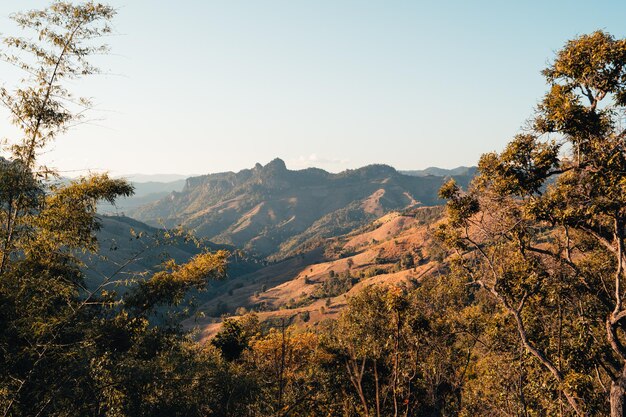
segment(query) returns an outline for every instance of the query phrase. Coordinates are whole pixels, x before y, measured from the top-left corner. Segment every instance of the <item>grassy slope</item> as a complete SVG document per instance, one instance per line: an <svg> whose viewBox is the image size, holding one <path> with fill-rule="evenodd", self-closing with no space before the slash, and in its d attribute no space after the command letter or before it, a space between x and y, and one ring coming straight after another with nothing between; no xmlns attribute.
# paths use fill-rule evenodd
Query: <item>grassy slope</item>
<svg viewBox="0 0 626 417"><path fill-rule="evenodd" d="M378 284L386 285L404 283L412 285L425 275L437 273L443 265L431 257L433 243L429 231L441 212L441 208L420 208L404 214L397 212L387 214L361 230L327 241L327 247L332 247L333 251L326 251L326 255L319 249L266 267L228 282L231 293L225 292L201 305L196 316L189 319L184 323L187 328L198 328L202 339L210 339L219 329L223 318L219 315L224 312L233 316L238 306L248 310L258 310L260 305L265 305L257 314L262 321L284 318L289 322L305 326L315 326L325 319L335 318L345 305L348 297L367 285ZM354 285L345 292L331 297L315 298L324 282L330 280L331 270L337 275L348 271L351 275L360 277ZM397 262L405 253L411 253L416 262L413 267L400 267ZM329 252L343 253L343 257L329 256ZM374 268L383 272L374 276L369 276ZM284 308L289 305L296 306L300 300L302 305L294 308Z"/></svg>

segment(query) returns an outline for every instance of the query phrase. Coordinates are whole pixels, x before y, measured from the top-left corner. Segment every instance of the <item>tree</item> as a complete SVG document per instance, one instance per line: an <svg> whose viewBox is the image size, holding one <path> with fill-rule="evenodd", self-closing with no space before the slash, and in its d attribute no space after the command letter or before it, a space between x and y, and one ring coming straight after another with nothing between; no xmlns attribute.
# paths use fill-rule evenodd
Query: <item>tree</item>
<svg viewBox="0 0 626 417"><path fill-rule="evenodd" d="M72 80L99 72L98 68L91 65L88 60L91 55L107 52L108 46L94 42L111 32L110 21L115 14L115 10L107 5L91 2L76 6L68 2L57 1L46 9L14 14L12 18L22 29L34 31L37 39L21 37L5 37L2 42L14 52L3 52L2 56L5 61L14 65L24 71L26 75L20 86L11 92L4 88L0 88L0 98L10 112L12 121L23 132L23 137L11 147L14 158L19 159L28 168L34 168L37 157L37 152L74 123L82 119L83 115L82 111L76 111L76 106L83 110L89 108L91 104L87 98L76 98L64 85L65 81Z"/></svg>
<svg viewBox="0 0 626 417"><path fill-rule="evenodd" d="M443 289L437 276L424 280L423 286L409 291L400 287L369 286L349 299L347 308L343 311L332 336L331 350L337 355L335 361L342 362L348 385L345 390L356 394L357 414L368 416L383 416L458 415L461 404L461 394L476 341L475 330L459 324L459 317L467 318L460 313L468 303L469 289L463 285Z"/></svg>
<svg viewBox="0 0 626 417"><path fill-rule="evenodd" d="M600 31L570 40L543 73L551 87L539 105L530 130L515 137L502 153L487 153L479 161L479 174L465 194L452 181L443 186L439 195L448 199L448 222L438 232L458 253L458 274L468 277L469 283L483 288L511 319L524 349L553 381L553 390L564 397L568 408L576 415L605 415L607 402L613 417L625 415L626 368L624 287L625 271L624 239L626 220L626 131L620 126L626 104L626 40L620 40ZM597 398L603 384L610 385L609 398Z"/></svg>
<svg viewBox="0 0 626 417"><path fill-rule="evenodd" d="M110 416L205 415L224 400L218 384L211 384L226 366L215 352L197 347L176 323L157 324L153 319L158 310L180 303L189 289L204 289L208 280L224 277L228 254L223 251L212 253L203 250L183 265L167 260L157 270L135 274L122 290L116 290L115 273L92 285L86 283L81 253L94 253L98 248L96 233L101 226L95 205L103 200L113 203L117 197L130 195L134 189L127 182L100 175L81 178L63 186L51 186L41 180L54 172L38 165L38 151L82 117L77 107L88 108L88 100L75 100L65 85L67 81L98 71L89 63L89 55L107 50L104 46L93 45L101 36L110 32L108 24L115 11L108 6L92 3L75 5L56 1L49 8L13 15L22 29L35 31L34 38L4 38L5 44L19 53L4 52L5 60L24 70L27 76L13 92L1 88L0 97L23 135L8 147L9 159L0 159L0 350L0 412L5 416L32 415L105 415Z"/></svg>
<svg viewBox="0 0 626 417"><path fill-rule="evenodd" d="M226 360L232 361L240 357L244 350L248 348L251 340L259 331L259 322L256 314L249 314L238 319L230 318L225 320L219 333L211 340L211 344L218 349Z"/></svg>
<svg viewBox="0 0 626 417"><path fill-rule="evenodd" d="M319 339L316 334L309 332L296 332L283 326L279 329L272 329L264 336L259 335L251 340L250 347L242 354L242 363L258 383L259 395L252 407L258 415L278 416L299 415L308 416L327 415L333 407L326 403L328 392L321 388L330 378L324 368L330 356L319 347Z"/></svg>
<svg viewBox="0 0 626 417"><path fill-rule="evenodd" d="M84 112L91 104L87 98L76 98L65 86L66 81L97 73L98 69L89 63L89 57L94 54L107 52L107 46L96 43L99 38L111 32L110 22L116 11L108 5L91 3L75 6L67 2L56 2L46 9L14 14L11 18L24 30L34 32L33 37L6 37L2 39L7 49L0 54L2 59L22 70L25 76L13 91L0 87L0 101L9 111L12 123L18 127L23 136L11 143L8 149L17 171L13 170L13 178L17 183L10 198L4 201L2 238L3 244L0 253L0 271L4 270L8 258L15 249L14 245L21 227L20 218L31 210L33 201L27 196L33 185L33 174L36 179L55 173L47 168L36 166L38 153L60 133L82 119Z"/></svg>

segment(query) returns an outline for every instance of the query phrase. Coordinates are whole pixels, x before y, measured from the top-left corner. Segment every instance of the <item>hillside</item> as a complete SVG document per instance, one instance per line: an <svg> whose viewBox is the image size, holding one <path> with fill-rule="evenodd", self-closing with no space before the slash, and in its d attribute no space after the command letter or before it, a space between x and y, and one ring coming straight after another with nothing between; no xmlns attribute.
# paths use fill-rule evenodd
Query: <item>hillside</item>
<svg viewBox="0 0 626 417"><path fill-rule="evenodd" d="M89 287L93 288L106 280L118 282L117 286L125 286L125 280L141 278L147 272L153 272L159 269L161 264L168 259L172 259L179 263L187 262L191 257L199 253L202 247L212 251L223 249L232 252L236 249L230 246L215 244L203 240L201 248L192 242L186 240L182 237L165 237L163 230L149 226L139 221L123 216L110 216L104 215L99 217L101 227L97 234L99 245L99 251L95 254L80 254ZM246 256L238 251L238 256L229 260L228 274L230 278L245 274L260 268L262 264L258 260ZM227 281L210 283L208 295L213 288L218 288Z"/></svg>
<svg viewBox="0 0 626 417"><path fill-rule="evenodd" d="M314 247L326 238L348 233L391 211L439 204L437 193L446 176L419 176L405 175L386 165L372 165L335 174L314 168L296 171L287 169L283 160L276 159L264 166L258 164L251 169L188 178L182 192L173 192L163 199L132 211L131 216L155 226L162 222L165 226L183 225L194 230L196 234L217 243L232 245L274 260L284 259ZM460 185L466 185L471 175L455 176Z"/></svg>
<svg viewBox="0 0 626 417"><path fill-rule="evenodd" d="M104 202L98 204L98 211L101 213L115 215L128 212L141 206L155 202L165 197L175 191L181 191L185 184L185 179L177 179L170 181L139 181L144 178L150 179L150 176L138 176L127 178L135 188L133 196L123 197L119 198L114 205ZM158 179L162 177L166 179L174 178L174 176L154 176Z"/></svg>
<svg viewBox="0 0 626 417"><path fill-rule="evenodd" d="M474 176L477 171L477 166L468 167L464 166L449 169L440 168L436 167L429 167L425 169L421 170L404 170L400 172L406 175L417 176L430 176L428 175L437 176Z"/></svg>
<svg viewBox="0 0 626 417"><path fill-rule="evenodd" d="M184 323L187 328L198 328L202 339L211 338L220 328L224 316L240 315L249 312L256 312L260 320L269 323L284 319L289 323L305 327L314 326L327 319L334 318L345 307L347 298L365 286L376 284L393 284L416 285L422 277L442 271L445 266L442 262L442 253L431 237L430 228L442 215L442 207L417 208L405 213L391 212L355 232L325 241L325 251L319 248L310 252L269 266L229 281L224 287L224 291L200 306L195 316Z"/></svg>

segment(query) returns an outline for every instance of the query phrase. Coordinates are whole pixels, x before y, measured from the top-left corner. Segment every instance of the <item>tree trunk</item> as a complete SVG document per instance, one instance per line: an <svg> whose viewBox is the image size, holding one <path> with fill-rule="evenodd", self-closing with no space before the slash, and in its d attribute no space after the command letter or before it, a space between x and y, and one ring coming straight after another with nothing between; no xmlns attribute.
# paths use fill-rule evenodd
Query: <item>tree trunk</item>
<svg viewBox="0 0 626 417"><path fill-rule="evenodd" d="M374 360L374 366L375 386L375 391L376 407L377 417L381 417L380 410L380 406L379 385L379 381L377 367L377 362L375 358Z"/></svg>
<svg viewBox="0 0 626 417"><path fill-rule="evenodd" d="M356 358L350 362L346 360L346 366L350 380L357 391L363 407L365 417L369 417L369 410L366 399L361 382L364 374L366 360L364 357L359 368Z"/></svg>
<svg viewBox="0 0 626 417"><path fill-rule="evenodd" d="M622 371L621 375L611 383L610 396L611 417L622 417L626 416L624 406L625 406L626 388L626 365Z"/></svg>

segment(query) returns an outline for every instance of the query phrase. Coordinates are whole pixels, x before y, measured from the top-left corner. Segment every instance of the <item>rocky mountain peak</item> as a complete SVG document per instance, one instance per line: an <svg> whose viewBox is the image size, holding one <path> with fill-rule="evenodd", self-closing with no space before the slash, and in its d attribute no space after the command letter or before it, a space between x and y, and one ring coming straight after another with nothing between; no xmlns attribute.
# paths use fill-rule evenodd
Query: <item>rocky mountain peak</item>
<svg viewBox="0 0 626 417"><path fill-rule="evenodd" d="M280 172L287 171L287 168L285 163L282 159L278 158L275 158L262 168L267 171Z"/></svg>

